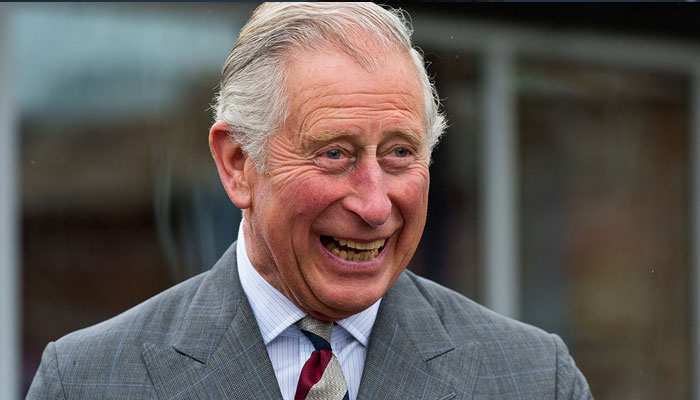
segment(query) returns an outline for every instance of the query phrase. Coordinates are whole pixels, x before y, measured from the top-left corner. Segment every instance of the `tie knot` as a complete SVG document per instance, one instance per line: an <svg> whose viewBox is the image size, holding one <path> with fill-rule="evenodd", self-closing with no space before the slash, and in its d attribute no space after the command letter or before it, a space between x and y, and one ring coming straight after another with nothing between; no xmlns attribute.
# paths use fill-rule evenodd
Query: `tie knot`
<svg viewBox="0 0 700 400"><path fill-rule="evenodd" d="M333 322L322 321L307 315L296 323L297 327L307 336L314 346L316 350L330 350L330 338L333 327Z"/></svg>

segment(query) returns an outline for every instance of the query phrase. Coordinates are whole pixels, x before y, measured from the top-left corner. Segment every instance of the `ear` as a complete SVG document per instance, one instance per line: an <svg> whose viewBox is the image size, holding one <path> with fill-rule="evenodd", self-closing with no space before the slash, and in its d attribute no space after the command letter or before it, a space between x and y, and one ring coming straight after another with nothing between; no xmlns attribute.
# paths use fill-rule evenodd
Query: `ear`
<svg viewBox="0 0 700 400"><path fill-rule="evenodd" d="M221 181L231 201L240 209L246 209L250 207L252 195L251 177L246 175L245 161L250 161L247 154L243 150L240 145L229 136L232 130L229 124L224 121L218 121L211 128L209 134L209 143L210 149L215 160ZM253 167L251 170L257 172Z"/></svg>

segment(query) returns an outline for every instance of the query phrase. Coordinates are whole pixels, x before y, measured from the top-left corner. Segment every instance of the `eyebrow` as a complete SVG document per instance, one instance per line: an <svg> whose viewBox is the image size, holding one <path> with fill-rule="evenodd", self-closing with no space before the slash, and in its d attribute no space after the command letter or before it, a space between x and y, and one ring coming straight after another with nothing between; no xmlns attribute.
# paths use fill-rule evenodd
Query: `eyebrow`
<svg viewBox="0 0 700 400"><path fill-rule="evenodd" d="M416 132L415 130L407 128L399 128L392 131L393 135L401 138L407 141L417 148L427 145L427 133L421 132Z"/></svg>
<svg viewBox="0 0 700 400"><path fill-rule="evenodd" d="M302 146L306 148L307 147L314 143L325 142L329 142L335 140L342 137L355 136L353 133L345 131L323 130L325 131L311 132L302 132Z"/></svg>
<svg viewBox="0 0 700 400"><path fill-rule="evenodd" d="M303 132L302 135L301 148L307 151L316 144L321 143L325 143L344 138L351 138L359 136L361 134L348 131L340 130L325 130L311 133L309 132ZM398 137L409 142L414 146L418 148L426 145L426 135L409 128L398 128L390 130L385 136Z"/></svg>

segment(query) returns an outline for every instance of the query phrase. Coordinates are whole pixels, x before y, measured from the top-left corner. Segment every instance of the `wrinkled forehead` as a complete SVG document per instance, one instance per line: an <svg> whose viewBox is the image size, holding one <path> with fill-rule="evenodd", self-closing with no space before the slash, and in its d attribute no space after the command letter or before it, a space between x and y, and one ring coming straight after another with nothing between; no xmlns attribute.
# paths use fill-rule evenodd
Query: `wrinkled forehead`
<svg viewBox="0 0 700 400"><path fill-rule="evenodd" d="M405 131L413 132L425 138L425 115L424 98L418 74L409 56L395 48L391 53L377 52L366 55L372 57L373 63L370 67L354 62L353 58L346 53L334 48L328 48L317 50L296 50L287 61L284 86L289 108L285 124L286 132L300 132L308 130L321 120L334 118L341 122L347 120L349 131L357 121L379 121Z"/></svg>
<svg viewBox="0 0 700 400"><path fill-rule="evenodd" d="M416 68L409 54L401 48L394 46L387 46L377 43L368 43L352 50L344 48L339 48L332 43L325 42L320 44L315 48L298 48L290 49L285 56L284 65L283 85L286 94L291 97L298 96L300 90L322 91L326 88L336 87L344 87L357 90L361 90L362 85L366 85L366 91L371 92L375 84L383 83L394 88L397 94L417 95L423 102L424 94L422 90L419 72ZM315 78L315 88L311 85L303 85L308 82L297 79L307 71L313 71L311 77ZM361 57L355 57L357 51L361 51Z"/></svg>

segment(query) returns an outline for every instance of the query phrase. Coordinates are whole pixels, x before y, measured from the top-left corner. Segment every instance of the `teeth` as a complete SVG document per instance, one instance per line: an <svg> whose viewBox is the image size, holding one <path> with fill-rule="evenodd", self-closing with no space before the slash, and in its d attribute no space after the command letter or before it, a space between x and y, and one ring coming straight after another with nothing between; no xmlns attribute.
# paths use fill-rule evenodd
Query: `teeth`
<svg viewBox="0 0 700 400"><path fill-rule="evenodd" d="M384 245L386 239L381 239L373 242L365 243L353 242L355 241L344 239L334 238L341 246L345 246L359 251L351 250L342 250L337 247L336 243L332 242L326 244L326 248L335 255L343 259L353 261L363 261L375 259L379 252L379 248Z"/></svg>
<svg viewBox="0 0 700 400"><path fill-rule="evenodd" d="M348 247L353 249L364 250L372 250L381 248L385 244L386 240L385 239L381 239L371 242L366 243L360 242L356 242L352 240L339 238L337 236L332 238L342 246Z"/></svg>

